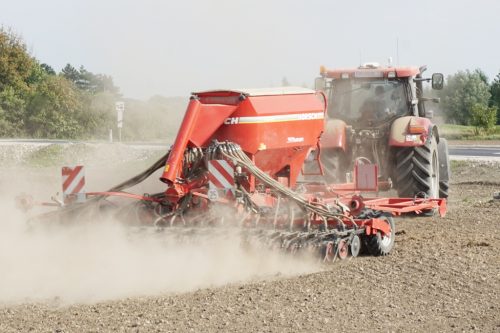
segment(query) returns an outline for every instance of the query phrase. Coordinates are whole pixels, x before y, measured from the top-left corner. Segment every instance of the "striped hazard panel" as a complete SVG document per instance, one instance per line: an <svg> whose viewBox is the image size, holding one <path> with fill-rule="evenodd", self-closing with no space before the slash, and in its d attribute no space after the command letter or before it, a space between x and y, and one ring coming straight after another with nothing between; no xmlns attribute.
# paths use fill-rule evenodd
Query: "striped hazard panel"
<svg viewBox="0 0 500 333"><path fill-rule="evenodd" d="M84 170L84 166L77 166L73 167L62 167L62 179L63 197L67 197L67 196L84 192L85 181Z"/></svg>
<svg viewBox="0 0 500 333"><path fill-rule="evenodd" d="M234 177L234 170L232 166L225 160L208 160L208 172L209 187L210 189L225 190L226 194L229 190L234 196L234 188L235 184Z"/></svg>

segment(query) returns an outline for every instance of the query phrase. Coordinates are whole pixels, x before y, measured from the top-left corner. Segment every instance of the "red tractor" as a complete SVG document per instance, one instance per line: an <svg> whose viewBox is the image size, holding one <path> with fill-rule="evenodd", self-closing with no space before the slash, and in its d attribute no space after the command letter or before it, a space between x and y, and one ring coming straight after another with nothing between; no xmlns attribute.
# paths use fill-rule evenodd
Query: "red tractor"
<svg viewBox="0 0 500 333"><path fill-rule="evenodd" d="M422 76L427 67L382 67L375 63L368 63L357 68L337 69L327 69L322 66L320 70L321 76L316 79L316 89L324 92L328 100L328 106L325 132L321 139L321 160L330 181L343 182L350 179L349 172L356 161L369 161L379 166L379 184L385 184L386 188L395 187L400 197L415 197L446 198L448 194L448 184L450 173L448 151L446 139L440 137L437 126L431 122L432 111L426 111L425 101L440 102L436 99L423 97L423 81L432 81L432 89L443 89L443 75L435 72L430 79Z"/></svg>

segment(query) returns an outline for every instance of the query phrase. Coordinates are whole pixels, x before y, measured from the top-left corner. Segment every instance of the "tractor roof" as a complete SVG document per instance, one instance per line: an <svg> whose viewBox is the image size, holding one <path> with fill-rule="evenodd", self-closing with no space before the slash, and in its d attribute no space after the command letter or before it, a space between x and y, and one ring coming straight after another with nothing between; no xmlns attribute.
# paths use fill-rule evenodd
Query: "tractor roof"
<svg viewBox="0 0 500 333"><path fill-rule="evenodd" d="M327 69L322 65L320 69L320 73L323 77L338 79L345 78L387 78L398 77L400 78L411 77L421 73L421 69L415 66L393 67L386 67L373 63L365 64L356 68L349 68Z"/></svg>
<svg viewBox="0 0 500 333"><path fill-rule="evenodd" d="M194 92L191 94L199 96L203 95L222 94L235 94L249 96L259 96L282 95L309 94L314 94L315 91L307 88L287 86L287 87L258 88L246 89L221 89L211 90L198 92Z"/></svg>

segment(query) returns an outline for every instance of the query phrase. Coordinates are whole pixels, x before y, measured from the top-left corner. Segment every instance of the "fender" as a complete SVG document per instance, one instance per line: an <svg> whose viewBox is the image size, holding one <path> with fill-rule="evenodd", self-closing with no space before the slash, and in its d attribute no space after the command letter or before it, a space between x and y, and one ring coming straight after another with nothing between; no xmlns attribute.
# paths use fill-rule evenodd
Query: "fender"
<svg viewBox="0 0 500 333"><path fill-rule="evenodd" d="M406 116L397 119L392 123L390 131L389 142L389 146L394 147L412 147L424 145L427 140L434 135L436 136L437 142L439 142L439 136L437 127L427 118L411 116Z"/></svg>
<svg viewBox="0 0 500 333"><path fill-rule="evenodd" d="M327 119L325 123L325 130L321 137L320 141L320 145L321 149L330 148L339 148L345 151L346 149L346 129L347 125L344 121L337 119Z"/></svg>

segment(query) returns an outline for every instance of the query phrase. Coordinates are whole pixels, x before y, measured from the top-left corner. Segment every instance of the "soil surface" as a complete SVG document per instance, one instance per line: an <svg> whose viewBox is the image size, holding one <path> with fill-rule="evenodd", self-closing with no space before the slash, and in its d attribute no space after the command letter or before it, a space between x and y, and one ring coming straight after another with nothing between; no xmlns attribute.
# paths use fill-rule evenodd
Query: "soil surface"
<svg viewBox="0 0 500 333"><path fill-rule="evenodd" d="M493 193L500 190L500 168L499 164L462 162L455 164L451 185L448 214L444 218L432 217L399 218L396 222L397 232L395 249L388 257L367 256L335 263L316 273L285 278L277 276L244 284L234 284L179 294L162 294L152 297L140 297L92 304L61 306L53 303L29 303L12 306L0 305L0 332L100 332L115 331L138 332L266 332L405 331L433 332L440 331L500 331L500 200L493 199Z"/></svg>

